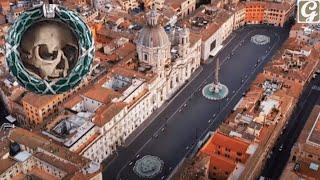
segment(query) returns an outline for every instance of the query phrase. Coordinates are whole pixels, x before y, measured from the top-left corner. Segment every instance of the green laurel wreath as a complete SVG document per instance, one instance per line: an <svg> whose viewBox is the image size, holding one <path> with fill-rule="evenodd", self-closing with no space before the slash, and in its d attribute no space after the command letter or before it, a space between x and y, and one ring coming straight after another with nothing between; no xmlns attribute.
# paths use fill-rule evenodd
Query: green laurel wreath
<svg viewBox="0 0 320 180"><path fill-rule="evenodd" d="M67 24L78 38L79 52L79 57L75 66L67 77L59 79L58 81L53 81L40 79L29 73L24 66L20 58L20 54L17 49L19 45L23 34L33 23L46 18L43 13L42 6L28 10L21 14L15 22L10 28L6 37L6 58L7 64L12 75L15 76L20 85L33 92L40 94L59 94L67 91L77 86L86 75L87 75L91 68L94 55L94 45L92 33L89 28L77 14L60 6L56 6L54 20L56 20Z"/></svg>

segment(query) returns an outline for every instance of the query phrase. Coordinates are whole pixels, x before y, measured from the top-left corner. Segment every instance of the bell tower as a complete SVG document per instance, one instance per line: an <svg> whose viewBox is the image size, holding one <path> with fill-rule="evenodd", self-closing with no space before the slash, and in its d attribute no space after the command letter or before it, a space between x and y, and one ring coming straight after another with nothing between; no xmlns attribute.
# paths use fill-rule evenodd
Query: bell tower
<svg viewBox="0 0 320 180"><path fill-rule="evenodd" d="M185 24L183 28L180 32L179 30L179 40L178 44L179 42L178 49L179 47L178 51L180 56L183 57L187 57L188 53L188 48L189 50L190 43L189 39L190 33L189 29L188 29Z"/></svg>

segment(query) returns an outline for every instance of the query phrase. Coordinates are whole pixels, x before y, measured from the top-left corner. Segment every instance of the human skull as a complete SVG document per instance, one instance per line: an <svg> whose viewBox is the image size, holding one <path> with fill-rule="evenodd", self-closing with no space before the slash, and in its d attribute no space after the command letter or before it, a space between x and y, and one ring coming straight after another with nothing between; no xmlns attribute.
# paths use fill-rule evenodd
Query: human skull
<svg viewBox="0 0 320 180"><path fill-rule="evenodd" d="M39 70L36 74L45 79L54 78L58 78L61 76L66 77L69 69L69 64L71 60L67 58L65 52L66 48L73 48L75 56L78 51L76 40L70 29L65 25L61 23L53 21L48 22L46 21L41 21L30 27L25 33L22 38L21 45L22 52L24 52L27 54L25 59L26 63L33 66ZM77 58L73 58L74 61Z"/></svg>

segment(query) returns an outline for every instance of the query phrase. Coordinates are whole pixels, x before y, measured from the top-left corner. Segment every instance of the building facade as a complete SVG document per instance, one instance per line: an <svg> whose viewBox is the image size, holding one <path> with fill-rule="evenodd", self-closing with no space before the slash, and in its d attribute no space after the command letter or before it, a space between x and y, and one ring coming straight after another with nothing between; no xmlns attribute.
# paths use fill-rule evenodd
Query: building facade
<svg viewBox="0 0 320 180"><path fill-rule="evenodd" d="M136 0L118 0L119 3L123 10L128 11L138 7L139 5L138 1Z"/></svg>
<svg viewBox="0 0 320 180"><path fill-rule="evenodd" d="M294 2L289 1L287 2L273 2L255 1L245 2L246 10L246 23L249 24L271 24L271 25L283 27L286 21L287 22L294 14L295 6Z"/></svg>
<svg viewBox="0 0 320 180"><path fill-rule="evenodd" d="M193 12L195 11L196 7L196 0L179 0L175 1L169 0L165 0L164 4L168 6L171 6L175 11L178 17L183 18L189 15Z"/></svg>
<svg viewBox="0 0 320 180"><path fill-rule="evenodd" d="M122 67L115 67L103 78L98 81L93 88L82 95L81 98L70 104L71 109L75 111L87 111L95 114L92 121L95 125L90 134L80 140L85 147L77 146L69 149L94 161L100 163L116 151L117 147L123 145L130 134L138 127L157 109L166 101L170 99L192 75L200 67L201 43L201 39L193 37L187 27L180 28L174 31L173 38L169 38L163 27L158 22L159 15L155 7L147 16L147 21L145 26L140 32L135 42L136 42L138 69L134 70Z"/></svg>

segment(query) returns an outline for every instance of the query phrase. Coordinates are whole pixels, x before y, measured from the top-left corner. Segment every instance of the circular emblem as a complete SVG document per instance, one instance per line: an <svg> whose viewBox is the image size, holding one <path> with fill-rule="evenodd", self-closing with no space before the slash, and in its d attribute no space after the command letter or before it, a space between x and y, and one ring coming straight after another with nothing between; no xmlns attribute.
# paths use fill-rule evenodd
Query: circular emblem
<svg viewBox="0 0 320 180"><path fill-rule="evenodd" d="M9 69L12 75L15 76L20 85L33 92L40 94L57 94L65 92L78 85L90 70L94 55L94 44L92 34L89 28L81 19L77 14L60 6L50 4L31 9L22 13L11 27L6 37L6 58Z"/></svg>

